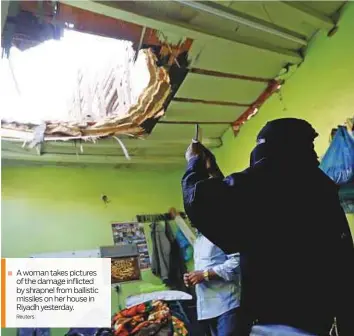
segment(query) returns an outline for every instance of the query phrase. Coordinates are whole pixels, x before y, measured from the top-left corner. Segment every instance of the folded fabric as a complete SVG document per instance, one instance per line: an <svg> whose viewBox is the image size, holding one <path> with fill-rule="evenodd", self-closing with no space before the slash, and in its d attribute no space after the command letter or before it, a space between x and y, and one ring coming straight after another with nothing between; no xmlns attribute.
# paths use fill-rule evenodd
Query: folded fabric
<svg viewBox="0 0 354 336"><path fill-rule="evenodd" d="M170 330L169 326L165 326L157 324L151 324L144 327L142 327L140 331L138 331L136 335L139 336L145 336L156 335L157 333L160 335L169 336L170 334Z"/></svg>
<svg viewBox="0 0 354 336"><path fill-rule="evenodd" d="M146 303L137 305L123 310L115 315L112 320L112 326L115 336L120 336L137 335L142 336L146 335L183 336L188 335L188 331L185 327L184 323L175 317L173 317L169 308L166 304L161 301L151 301Z"/></svg>

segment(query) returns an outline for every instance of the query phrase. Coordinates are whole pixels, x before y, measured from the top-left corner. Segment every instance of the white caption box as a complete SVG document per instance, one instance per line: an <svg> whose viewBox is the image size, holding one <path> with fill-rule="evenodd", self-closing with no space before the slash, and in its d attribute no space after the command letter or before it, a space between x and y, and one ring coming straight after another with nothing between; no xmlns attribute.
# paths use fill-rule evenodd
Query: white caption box
<svg viewBox="0 0 354 336"><path fill-rule="evenodd" d="M13 328L68 328L72 327L99 328L107 328L111 326L111 260L107 258L40 258L14 259L8 258L6 262L6 327Z"/></svg>

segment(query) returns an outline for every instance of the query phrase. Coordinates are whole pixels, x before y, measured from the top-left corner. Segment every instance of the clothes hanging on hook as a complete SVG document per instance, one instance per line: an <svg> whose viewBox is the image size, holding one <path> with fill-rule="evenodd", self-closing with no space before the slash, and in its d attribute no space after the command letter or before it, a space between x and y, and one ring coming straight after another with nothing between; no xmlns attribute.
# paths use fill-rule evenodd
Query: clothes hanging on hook
<svg viewBox="0 0 354 336"><path fill-rule="evenodd" d="M153 249L151 265L152 273L159 277L160 277L163 282L172 289L187 291L183 281L183 276L187 271L183 258L181 250L172 232L170 225L166 219L164 224L160 222L154 222L150 225L151 229L151 236ZM163 216L158 218L165 218Z"/></svg>
<svg viewBox="0 0 354 336"><path fill-rule="evenodd" d="M166 235L165 229L159 222L154 222L150 225L151 229L151 236L153 249L152 256L151 267L152 273L160 278L166 284L168 283L170 267L170 261L171 245L169 240Z"/></svg>

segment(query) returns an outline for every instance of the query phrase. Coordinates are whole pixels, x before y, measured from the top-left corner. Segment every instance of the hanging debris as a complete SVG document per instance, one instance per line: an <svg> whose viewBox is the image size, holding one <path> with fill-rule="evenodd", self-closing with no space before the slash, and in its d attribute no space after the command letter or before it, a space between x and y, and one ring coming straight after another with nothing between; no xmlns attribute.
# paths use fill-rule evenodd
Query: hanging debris
<svg viewBox="0 0 354 336"><path fill-rule="evenodd" d="M113 96L107 101L103 111L93 111L92 115L98 117L88 120L84 118L80 121L66 121L60 122L46 121L46 127L44 135L45 140L53 137L60 138L74 137L78 138L116 136L122 135L139 136L146 134L143 124L146 120L159 118L165 114L164 104L171 91L170 79L167 70L163 67L157 67L157 59L154 53L149 49L144 49L139 52L138 58L142 57L146 62L149 75L149 79L148 83L140 95L135 98L136 102L126 109L112 108L108 109L108 106L115 106L116 103L113 97L116 96L116 101L122 93L121 91L118 92L116 85L110 85L102 86L102 97ZM27 140L31 138L33 133L38 125L28 124L16 122L7 122L2 119L2 136L6 133L6 137ZM85 103L90 103L92 96L88 96L88 101ZM125 93L126 97L129 93ZM128 99L133 98L133 95Z"/></svg>
<svg viewBox="0 0 354 336"><path fill-rule="evenodd" d="M134 63L135 52L131 46L127 45L121 55L125 59L119 59L114 51L103 60L105 61L93 66L89 64L78 69L76 87L71 98L68 103L68 120L86 121L90 122L111 116L126 116L132 104L137 103L136 86L134 75L135 68L139 67L139 77L146 76L145 85L147 85L149 78L149 74L146 66L147 62L146 54L140 53L139 59Z"/></svg>
<svg viewBox="0 0 354 336"><path fill-rule="evenodd" d="M31 148L35 148L33 147L40 146L44 141L44 137L46 128L46 124L44 123L40 124L42 125L37 126L34 130L33 135L33 139L29 146Z"/></svg>

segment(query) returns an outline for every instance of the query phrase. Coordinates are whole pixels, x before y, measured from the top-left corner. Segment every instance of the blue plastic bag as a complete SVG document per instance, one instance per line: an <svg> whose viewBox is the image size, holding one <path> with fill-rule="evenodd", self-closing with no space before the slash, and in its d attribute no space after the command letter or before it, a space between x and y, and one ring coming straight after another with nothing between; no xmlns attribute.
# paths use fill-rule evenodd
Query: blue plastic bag
<svg viewBox="0 0 354 336"><path fill-rule="evenodd" d="M343 126L339 126L337 131L331 144L323 158L321 162L320 167L333 181L339 185L345 184L353 180L354 176L354 135L349 133L347 129Z"/></svg>

